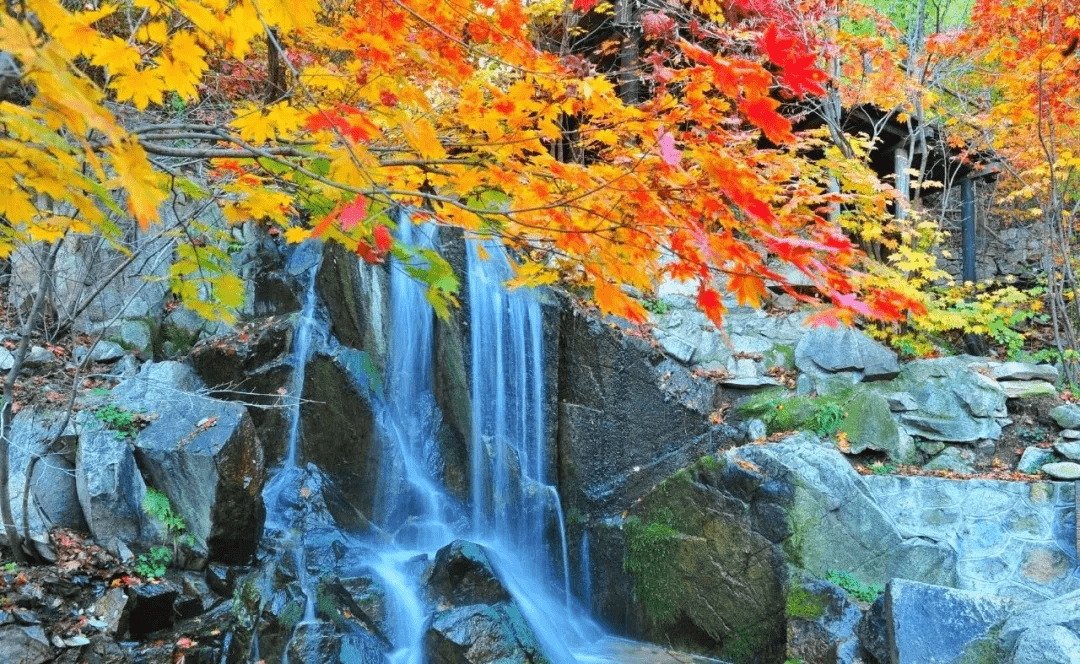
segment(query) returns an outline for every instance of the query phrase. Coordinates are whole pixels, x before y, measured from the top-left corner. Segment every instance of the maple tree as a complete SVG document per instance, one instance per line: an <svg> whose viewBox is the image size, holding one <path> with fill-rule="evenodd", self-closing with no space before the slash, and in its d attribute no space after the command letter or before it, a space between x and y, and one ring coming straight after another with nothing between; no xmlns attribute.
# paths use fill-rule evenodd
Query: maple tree
<svg viewBox="0 0 1080 664"><path fill-rule="evenodd" d="M832 14L819 0L696 0L631 16L621 0L619 20L640 26L622 45L629 68L614 75L599 65L605 54L565 48L576 25L610 15L613 6L588 0L524 3L517 0L109 0L78 6L56 0L25 0L0 13L0 49L9 63L0 89L19 88L0 102L0 256L80 233L118 239L128 218L144 229L159 222L161 205L178 197L214 199L229 223L260 222L295 243L314 237L343 243L371 263L395 257L427 285L429 298L441 314L453 302L458 282L437 252L395 240L392 210L405 205L413 216L504 239L522 260L517 285L563 283L588 292L602 311L640 322L648 316L639 298L664 277L696 283L698 305L719 325L725 311L724 292L732 292L739 304L761 305L770 283L820 307L819 321L851 320L856 315L899 321L921 308L918 293L898 289L843 231L866 233L891 216L892 190L874 178L855 139L837 151L820 132L797 133L781 107L828 91L817 54L827 41L811 29ZM177 243L169 286L186 304L203 315L231 320L244 291L212 229L199 228L205 239ZM198 160L212 167L209 180L169 164L168 159ZM816 288L816 296L790 286L779 267L791 267ZM561 31L560 49L545 45Z"/></svg>

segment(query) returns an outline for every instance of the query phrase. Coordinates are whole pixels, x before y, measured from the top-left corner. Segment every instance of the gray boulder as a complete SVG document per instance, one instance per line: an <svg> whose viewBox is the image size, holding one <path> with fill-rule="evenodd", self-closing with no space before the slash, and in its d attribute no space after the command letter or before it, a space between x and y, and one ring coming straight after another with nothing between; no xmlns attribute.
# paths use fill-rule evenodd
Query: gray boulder
<svg viewBox="0 0 1080 664"><path fill-rule="evenodd" d="M969 449L963 449L953 446L944 449L928 463L923 466L923 470L932 470L949 471L961 474L971 474L975 473L974 462L974 453Z"/></svg>
<svg viewBox="0 0 1080 664"><path fill-rule="evenodd" d="M123 406L147 408L156 419L138 434L134 448L140 465L155 488L167 495L174 509L184 520L187 534L194 538L193 549L198 556L235 564L247 563L254 554L264 519L261 491L265 478L263 451L246 408L240 404L213 399L201 394L202 384L190 367L176 362L147 364L136 377L118 385L113 392L115 402Z"/></svg>
<svg viewBox="0 0 1080 664"><path fill-rule="evenodd" d="M89 411L81 411L77 419L80 430L76 467L76 481L77 493L89 530L97 542L122 558L129 544L139 541L143 533L145 516L141 504L146 492L146 486L137 466L130 440L118 436L117 432L106 428Z"/></svg>
<svg viewBox="0 0 1080 664"><path fill-rule="evenodd" d="M1056 383L1059 377L1058 368L1048 364L1033 364L1017 362L1005 362L999 365L992 366L990 370L990 376L999 381L1027 381L1036 380L1051 383Z"/></svg>
<svg viewBox="0 0 1080 664"><path fill-rule="evenodd" d="M1052 630L1053 627L1059 627L1072 634L1074 638L1080 633L1080 589L1035 605L1009 618L1001 629L999 637L999 646L1002 652L1015 656L1020 654L1019 646L1023 643L1029 644L1054 642L1059 643L1070 642L1061 630ZM1024 664L1039 662L1054 663L1075 661L1068 659L1025 659ZM1025 646L1025 653L1031 649ZM1030 632L1031 636L1023 640Z"/></svg>
<svg viewBox="0 0 1080 664"><path fill-rule="evenodd" d="M1050 463L1055 457L1054 450L1032 446L1028 446L1024 451L1017 465L1017 471L1022 473L1031 474L1037 474L1044 464Z"/></svg>
<svg viewBox="0 0 1080 664"><path fill-rule="evenodd" d="M984 594L894 579L887 584L885 598L885 614L887 623L890 664L953 664L966 654L973 655L981 651L992 656L994 645L990 632L1021 607L1015 601ZM998 661L993 658L975 661Z"/></svg>
<svg viewBox="0 0 1080 664"><path fill-rule="evenodd" d="M1018 640L1011 660L1012 664L1080 664L1080 639L1075 632L1060 625L1052 625L1044 629L1025 631Z"/></svg>
<svg viewBox="0 0 1080 664"><path fill-rule="evenodd" d="M1056 390L1053 384L1038 380L1015 380L1011 381L1002 381L998 384L1002 387L1008 399L1031 399L1041 397L1052 396L1056 394Z"/></svg>
<svg viewBox="0 0 1080 664"><path fill-rule="evenodd" d="M870 338L858 330L846 327L835 329L823 326L811 330L802 337L795 348L795 364L799 370L817 379L838 373L851 373L854 382L861 381L889 380L898 375L900 371L896 353Z"/></svg>
<svg viewBox="0 0 1080 664"><path fill-rule="evenodd" d="M947 543L924 536L909 538L900 533L894 520L882 510L863 479L834 447L811 443L812 437L799 436L780 443L742 447L729 451L727 455L737 467L748 461L765 478L766 486L785 486L791 497L784 511L790 535L781 543L788 559L815 576L823 579L830 570L847 570L864 583L881 583L897 577L950 586L956 584L956 553Z"/></svg>
<svg viewBox="0 0 1080 664"><path fill-rule="evenodd" d="M999 439L1002 423L1008 416L1005 392L997 382L971 368L974 358L954 357L915 361L907 365L895 383L898 388L911 394L918 406L916 410L897 413L898 419L911 435L946 442L971 442L981 439Z"/></svg>
<svg viewBox="0 0 1080 664"><path fill-rule="evenodd" d="M16 526L20 534L28 530L30 534L29 541L24 543L24 548L47 560L55 560L48 532L57 527L85 530L86 526L77 494L72 451L75 436L65 435L56 438L57 430L63 418L57 414L40 412L29 407L18 411L13 421L10 436L9 475L9 498ZM32 463L33 469L26 515L29 520L29 528L24 528L24 514L22 506L26 475ZM7 543L5 532L0 528L0 541ZM48 447L55 439L58 445L54 448Z"/></svg>
<svg viewBox="0 0 1080 664"><path fill-rule="evenodd" d="M55 654L44 631L40 625L22 626L10 624L0 626L0 660L8 664L42 664L53 659Z"/></svg>
<svg viewBox="0 0 1080 664"><path fill-rule="evenodd" d="M1080 480L1080 464L1069 461L1044 464L1041 468L1042 472L1055 479L1065 481Z"/></svg>
<svg viewBox="0 0 1080 664"><path fill-rule="evenodd" d="M1064 441L1060 440L1054 443L1054 450L1067 459L1075 461L1080 459L1080 442L1074 440Z"/></svg>
<svg viewBox="0 0 1080 664"><path fill-rule="evenodd" d="M1058 425L1065 429L1071 429L1080 428L1080 405L1072 404L1066 404L1050 410L1050 416L1056 421Z"/></svg>

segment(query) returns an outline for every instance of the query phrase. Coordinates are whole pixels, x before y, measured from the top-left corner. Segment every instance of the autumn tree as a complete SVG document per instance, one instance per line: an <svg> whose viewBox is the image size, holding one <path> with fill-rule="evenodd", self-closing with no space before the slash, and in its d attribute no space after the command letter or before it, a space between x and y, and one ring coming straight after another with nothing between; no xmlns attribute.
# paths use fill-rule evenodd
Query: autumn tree
<svg viewBox="0 0 1080 664"><path fill-rule="evenodd" d="M230 223L259 222L295 243L313 236L343 243L369 262L423 255L413 266L440 313L453 302L457 283L447 263L432 251L396 241L389 209L405 205L416 216L506 240L523 260L516 283L537 285L559 281L589 293L602 311L642 322L647 314L635 294L648 293L661 276L696 283L700 307L719 325L725 289L743 304L760 304L770 283L820 307L821 320L850 319L857 314L897 321L920 307L916 293L899 293L887 279L865 280L872 266L828 213L840 205L867 220L886 214L891 192L867 181L846 190L828 186L841 173L867 172L844 154L809 160L821 137L797 135L780 105L823 94L827 75L817 67L819 42L803 24L825 14L818 2L690 0L682 9L619 14L624 25L642 29L634 74L642 93L619 95L620 75L597 70L593 60L567 49L548 49L544 31L561 24L567 36L586 14L606 9L592 1L526 3L516 0L113 0L78 6L53 0L25 0L0 13L3 95L0 113L0 253L77 234L114 235L121 214L144 229L158 223L162 202L177 194L214 200ZM178 243L169 285L187 305L206 315L229 319L243 292L221 244L204 240ZM817 296L792 289L776 268L790 265L816 286ZM192 176L209 168L208 181Z"/></svg>

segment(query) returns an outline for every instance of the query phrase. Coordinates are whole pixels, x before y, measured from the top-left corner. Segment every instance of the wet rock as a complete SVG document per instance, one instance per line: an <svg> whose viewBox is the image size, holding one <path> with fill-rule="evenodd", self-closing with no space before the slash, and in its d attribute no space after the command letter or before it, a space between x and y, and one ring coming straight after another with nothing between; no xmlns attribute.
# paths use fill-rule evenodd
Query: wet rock
<svg viewBox="0 0 1080 664"><path fill-rule="evenodd" d="M214 592L223 597L232 597L235 584L238 575L236 567L221 564L211 563L206 567L206 580L209 586Z"/></svg>
<svg viewBox="0 0 1080 664"><path fill-rule="evenodd" d="M493 606L479 605L464 606L436 613L425 635L425 653L430 664L487 664L493 662L509 664L550 664L532 630L515 605L504 603Z"/></svg>
<svg viewBox="0 0 1080 664"><path fill-rule="evenodd" d="M898 579L891 579L886 587L885 602L885 614L888 625L890 664L925 664L954 662L966 654L993 648L992 630L1013 613L1024 606L1019 602L985 594L959 590Z"/></svg>
<svg viewBox="0 0 1080 664"><path fill-rule="evenodd" d="M475 604L493 604L511 600L510 595L498 577L486 550L483 546L463 540L456 540L437 551L427 585L430 593L437 603L444 603L454 606L463 606Z"/></svg>
<svg viewBox="0 0 1080 664"><path fill-rule="evenodd" d="M1059 462L1046 464L1041 467L1042 472L1054 479L1066 481L1080 480L1080 464L1070 461L1065 462Z"/></svg>
<svg viewBox="0 0 1080 664"><path fill-rule="evenodd" d="M671 359L664 359L645 342L614 331L596 322L568 311L562 315L558 420L560 492L566 509L594 515L617 514L661 480L737 435L733 427L712 427L708 420L718 394L716 385L695 377L690 371ZM634 442L649 440L647 447Z"/></svg>

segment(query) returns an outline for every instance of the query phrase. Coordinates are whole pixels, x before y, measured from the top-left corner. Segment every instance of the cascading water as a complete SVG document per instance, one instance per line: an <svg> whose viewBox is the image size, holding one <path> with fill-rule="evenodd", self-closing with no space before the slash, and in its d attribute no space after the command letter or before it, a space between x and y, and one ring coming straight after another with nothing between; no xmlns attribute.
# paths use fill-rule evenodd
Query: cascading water
<svg viewBox="0 0 1080 664"><path fill-rule="evenodd" d="M386 656L391 664L423 664L424 624L433 607L426 606L418 589L418 558L425 559L456 537L484 543L498 566L502 579L554 664L575 662L569 646L600 636L588 619L576 617L569 590L569 565L560 501L552 479L545 447L541 307L528 290L509 292L502 287L513 269L499 244L468 241L472 387L471 506L463 505L450 496L438 479L441 465L436 437L442 419L433 394L433 313L422 286L407 274L415 266L393 261L390 282L391 318L384 392L370 395L381 453L371 533L364 537L335 533L335 540L347 548L350 569L365 569L379 579L386 598L387 630L394 649ZM317 313L313 266L292 349L295 370L289 392L294 400L284 464L264 490L270 547L294 556L297 580L305 597L302 626L318 620L307 564L325 554L306 551L311 521L298 516L304 502L294 494L310 495L315 469L299 467L300 397L304 382L303 370L315 346L328 353L335 344ZM414 247L434 247L434 226L414 226L407 213L399 215L400 240ZM320 664L314 651L300 649L305 664Z"/></svg>

